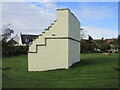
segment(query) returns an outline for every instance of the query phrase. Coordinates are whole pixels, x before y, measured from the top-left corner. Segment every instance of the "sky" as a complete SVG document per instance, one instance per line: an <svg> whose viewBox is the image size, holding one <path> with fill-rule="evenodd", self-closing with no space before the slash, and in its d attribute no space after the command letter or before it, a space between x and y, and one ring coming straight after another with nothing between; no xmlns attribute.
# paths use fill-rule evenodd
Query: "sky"
<svg viewBox="0 0 120 90"><path fill-rule="evenodd" d="M2 14L2 25L6 25L11 24L11 28L14 29L15 33L19 35L21 31L24 34L39 34L43 31L52 23L56 20L56 9L67 8L69 8L75 15L79 20L81 25L81 29L82 27L86 35L86 39L88 34L89 35L93 37L95 39L101 39L102 37L107 38L116 38L118 35L118 3L116 2L3 2L2 5Z"/></svg>

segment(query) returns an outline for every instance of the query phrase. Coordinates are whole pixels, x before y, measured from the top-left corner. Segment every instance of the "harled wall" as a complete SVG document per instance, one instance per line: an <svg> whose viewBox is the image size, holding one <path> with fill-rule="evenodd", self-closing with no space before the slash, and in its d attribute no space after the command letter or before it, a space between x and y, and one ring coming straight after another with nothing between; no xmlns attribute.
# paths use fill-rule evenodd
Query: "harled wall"
<svg viewBox="0 0 120 90"><path fill-rule="evenodd" d="M68 32L68 36L74 39L76 40L70 40L69 38L68 43L68 65L71 66L72 64L77 62L80 61L80 23L76 17L73 13L69 12L68 17L69 17L68 21L69 19L68 23L69 21L68 25L69 23Z"/></svg>
<svg viewBox="0 0 120 90"><path fill-rule="evenodd" d="M57 21L49 28L50 29L44 32L46 33L42 33L42 36L38 36L40 37L34 41L33 42L29 48L28 59L28 70L31 71L42 71L56 69L67 68L65 69L69 68L69 66L76 62L80 60L80 53L79 30L80 32L79 27L80 29L79 23L77 19L75 19L75 16L67 9L60 9L58 10L57 11ZM53 35L54 33L54 37Z"/></svg>

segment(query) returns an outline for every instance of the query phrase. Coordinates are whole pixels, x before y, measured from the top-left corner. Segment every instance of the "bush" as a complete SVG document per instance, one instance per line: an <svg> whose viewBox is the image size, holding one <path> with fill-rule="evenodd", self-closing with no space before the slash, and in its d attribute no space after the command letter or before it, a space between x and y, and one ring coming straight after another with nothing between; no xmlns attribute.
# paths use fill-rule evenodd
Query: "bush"
<svg viewBox="0 0 120 90"><path fill-rule="evenodd" d="M87 41L81 41L81 53L95 53L94 46L95 48L95 44L93 42Z"/></svg>
<svg viewBox="0 0 120 90"><path fill-rule="evenodd" d="M15 46L8 44L10 43L4 43L3 41L2 46L3 44L2 51L2 56L4 57L9 56L13 56L23 54L27 54L28 50L28 46Z"/></svg>
<svg viewBox="0 0 120 90"><path fill-rule="evenodd" d="M108 43L104 43L98 48L101 50L105 52L105 51L110 50L111 47L110 46Z"/></svg>
<svg viewBox="0 0 120 90"><path fill-rule="evenodd" d="M27 46L17 46L15 47L14 48L14 55L25 54L27 54L28 49Z"/></svg>

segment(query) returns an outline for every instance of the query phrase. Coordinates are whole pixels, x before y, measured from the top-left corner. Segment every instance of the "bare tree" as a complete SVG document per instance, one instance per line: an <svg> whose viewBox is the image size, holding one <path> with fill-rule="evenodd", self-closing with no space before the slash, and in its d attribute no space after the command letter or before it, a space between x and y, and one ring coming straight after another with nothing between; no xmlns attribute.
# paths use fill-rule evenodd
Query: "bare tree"
<svg viewBox="0 0 120 90"><path fill-rule="evenodd" d="M80 39L86 38L86 33L85 35L86 30L82 28L80 30Z"/></svg>
<svg viewBox="0 0 120 90"><path fill-rule="evenodd" d="M6 41L11 38L11 35L14 34L14 30L12 28L11 30L11 26L10 28L11 24L7 24L9 25L3 26L2 33L2 40L5 40Z"/></svg>

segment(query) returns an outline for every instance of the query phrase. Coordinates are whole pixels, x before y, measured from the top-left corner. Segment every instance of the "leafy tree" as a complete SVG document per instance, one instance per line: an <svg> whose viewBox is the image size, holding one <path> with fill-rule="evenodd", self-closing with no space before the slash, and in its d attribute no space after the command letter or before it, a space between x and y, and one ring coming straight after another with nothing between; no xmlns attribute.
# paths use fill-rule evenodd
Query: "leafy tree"
<svg viewBox="0 0 120 90"><path fill-rule="evenodd" d="M101 46L102 48L102 46L105 42L102 37L102 40L99 40L95 42L95 47L96 49L100 49Z"/></svg>
<svg viewBox="0 0 120 90"><path fill-rule="evenodd" d="M111 48L109 44L108 43L104 43L100 45L99 48L101 50L105 52Z"/></svg>
<svg viewBox="0 0 120 90"><path fill-rule="evenodd" d="M7 42L10 38L11 40L11 35L15 33L14 32L13 29L10 28L10 24L8 25L3 27L2 32L3 32L2 35L2 55L5 56L10 56L14 53L12 53L14 50L14 45L13 47L12 43Z"/></svg>
<svg viewBox="0 0 120 90"><path fill-rule="evenodd" d="M88 41L94 40L93 39L89 34L88 36Z"/></svg>
<svg viewBox="0 0 120 90"><path fill-rule="evenodd" d="M118 35L118 48L120 51L120 35Z"/></svg>
<svg viewBox="0 0 120 90"><path fill-rule="evenodd" d="M110 44L112 44L115 49L118 49L118 39L114 39Z"/></svg>
<svg viewBox="0 0 120 90"><path fill-rule="evenodd" d="M81 42L81 53L93 53L94 51L94 46L87 42Z"/></svg>
<svg viewBox="0 0 120 90"><path fill-rule="evenodd" d="M95 43L91 41L87 40L82 40L81 43L81 53L94 53L95 52L94 48L95 50Z"/></svg>
<svg viewBox="0 0 120 90"><path fill-rule="evenodd" d="M104 38L102 36L102 41L104 41Z"/></svg>

